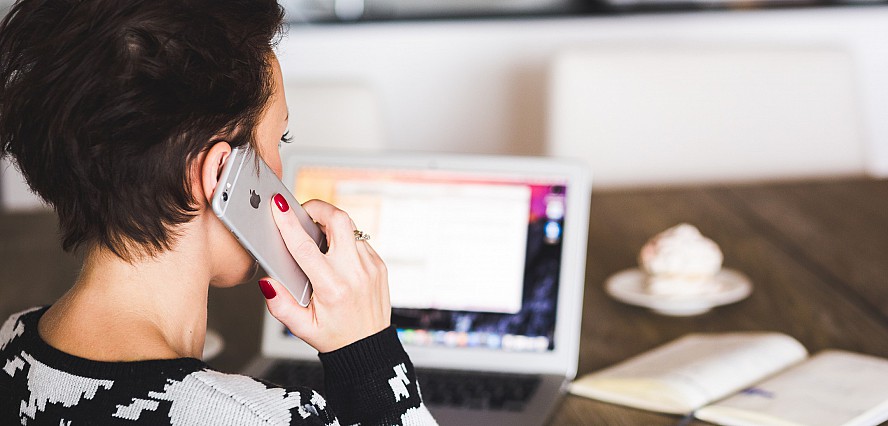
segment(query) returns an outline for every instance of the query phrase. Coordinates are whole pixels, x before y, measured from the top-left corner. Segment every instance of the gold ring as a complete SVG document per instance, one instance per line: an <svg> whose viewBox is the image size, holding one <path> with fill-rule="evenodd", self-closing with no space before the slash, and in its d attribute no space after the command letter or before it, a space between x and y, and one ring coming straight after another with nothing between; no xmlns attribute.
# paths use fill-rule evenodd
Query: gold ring
<svg viewBox="0 0 888 426"><path fill-rule="evenodd" d="M354 236L356 241L366 241L370 239L370 235L362 231L358 230L354 230Z"/></svg>

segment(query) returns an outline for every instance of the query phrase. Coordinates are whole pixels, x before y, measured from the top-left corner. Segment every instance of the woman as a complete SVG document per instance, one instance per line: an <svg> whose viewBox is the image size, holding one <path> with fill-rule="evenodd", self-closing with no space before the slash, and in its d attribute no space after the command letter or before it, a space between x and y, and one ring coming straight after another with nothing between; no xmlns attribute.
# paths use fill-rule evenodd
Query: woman
<svg viewBox="0 0 888 426"><path fill-rule="evenodd" d="M233 286L252 277L256 265L208 207L225 160L234 146L251 145L280 176L279 142L286 140L287 112L280 69L271 47L283 21L281 8L271 0L20 0L0 24L0 154L12 156L33 190L55 209L60 221L63 248L83 252L83 269L70 290L55 304L11 316L0 329L0 424L414 424L435 423L421 401L412 365L391 327L386 268L366 240L356 241L354 224L344 212L317 200L303 206L326 232L330 246L326 255L317 250L280 197L268 205L292 255L314 283L314 297L308 308L300 308L280 284L266 277L258 282L270 312L294 333L317 349L325 370L327 400L309 389L279 387L242 376L221 374L199 361L205 335L208 288Z"/></svg>

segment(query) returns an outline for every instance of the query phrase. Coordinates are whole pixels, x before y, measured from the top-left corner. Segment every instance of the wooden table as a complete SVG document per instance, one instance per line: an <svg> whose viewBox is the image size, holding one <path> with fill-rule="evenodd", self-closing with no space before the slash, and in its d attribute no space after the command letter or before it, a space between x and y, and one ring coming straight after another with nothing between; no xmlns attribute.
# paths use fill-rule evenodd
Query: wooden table
<svg viewBox="0 0 888 426"><path fill-rule="evenodd" d="M691 332L710 331L775 330L794 336L813 353L829 347L888 357L888 181L849 179L832 181L593 192L579 374L595 371ZM689 318L663 317L645 309L617 303L603 292L602 283L612 273L635 265L638 250L650 236L680 222L690 222L723 247L725 266L742 271L752 279L755 288L751 297L737 304L717 308L706 314ZM72 282L77 269L77 259L61 253L55 240L55 223L51 214L11 215L0 215L0 318L25 307L52 302ZM236 372L257 352L263 303L255 285L248 284L232 289L210 291L209 326L223 333L227 347L212 364L223 370ZM675 425L681 418L630 409L568 395L552 419L552 424Z"/></svg>

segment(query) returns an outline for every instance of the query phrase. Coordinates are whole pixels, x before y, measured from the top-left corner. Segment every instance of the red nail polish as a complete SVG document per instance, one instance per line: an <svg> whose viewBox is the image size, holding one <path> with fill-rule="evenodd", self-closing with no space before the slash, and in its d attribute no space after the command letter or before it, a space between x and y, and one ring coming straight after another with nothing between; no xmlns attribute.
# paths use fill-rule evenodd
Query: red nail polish
<svg viewBox="0 0 888 426"><path fill-rule="evenodd" d="M263 295L266 299L271 299L276 296L276 292L269 281L262 279L264 280L259 280L258 284L261 291Z"/></svg>
<svg viewBox="0 0 888 426"><path fill-rule="evenodd" d="M282 195L278 193L273 198L274 201L280 211L285 213L290 209L289 205L283 195Z"/></svg>

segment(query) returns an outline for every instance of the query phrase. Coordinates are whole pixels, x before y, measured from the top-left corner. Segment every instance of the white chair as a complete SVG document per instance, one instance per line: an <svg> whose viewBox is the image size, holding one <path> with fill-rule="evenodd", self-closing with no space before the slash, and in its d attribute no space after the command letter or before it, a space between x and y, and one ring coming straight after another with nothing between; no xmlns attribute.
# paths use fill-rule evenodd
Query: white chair
<svg viewBox="0 0 888 426"><path fill-rule="evenodd" d="M747 45L714 42L707 44L628 45L569 50L557 56L551 69L547 153L583 159L592 166L596 187L757 180L833 175L857 175L865 172L865 144L853 62L849 53L831 46Z"/></svg>

